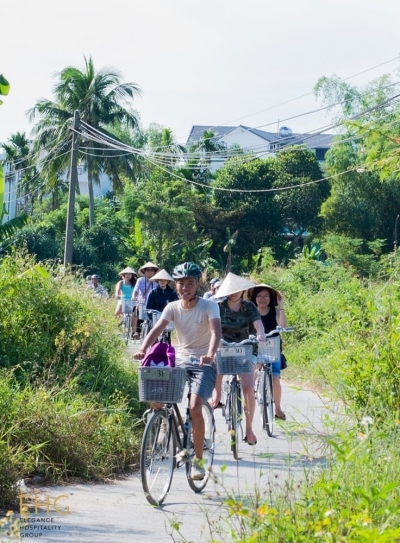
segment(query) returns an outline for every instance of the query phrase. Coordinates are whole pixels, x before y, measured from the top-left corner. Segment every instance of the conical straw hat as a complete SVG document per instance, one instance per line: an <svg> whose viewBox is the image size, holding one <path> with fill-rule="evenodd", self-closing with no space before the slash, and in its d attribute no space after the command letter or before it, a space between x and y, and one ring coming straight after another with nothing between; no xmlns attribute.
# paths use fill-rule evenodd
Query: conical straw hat
<svg viewBox="0 0 400 543"><path fill-rule="evenodd" d="M251 300L252 295L254 288L260 288L260 290L264 288L265 289L270 289L275 295L277 297L279 293L275 288L267 284L258 284L253 287L249 289L246 293L246 298L247 300Z"/></svg>
<svg viewBox="0 0 400 543"><path fill-rule="evenodd" d="M225 297L238 292L244 291L255 286L255 284L247 279L229 272L223 281L217 293L218 298Z"/></svg>
<svg viewBox="0 0 400 543"><path fill-rule="evenodd" d="M135 270L128 266L120 272L119 273L118 275L122 276L123 275L129 273L137 276L137 272Z"/></svg>
<svg viewBox="0 0 400 543"><path fill-rule="evenodd" d="M156 281L162 279L170 281L175 281L165 269L160 270L162 271L157 272L154 276L149 279L152 281Z"/></svg>
<svg viewBox="0 0 400 543"><path fill-rule="evenodd" d="M143 270L147 268L155 268L153 269L159 270L160 268L155 264L149 261L144 265L139 268L139 273L143 274L144 272Z"/></svg>

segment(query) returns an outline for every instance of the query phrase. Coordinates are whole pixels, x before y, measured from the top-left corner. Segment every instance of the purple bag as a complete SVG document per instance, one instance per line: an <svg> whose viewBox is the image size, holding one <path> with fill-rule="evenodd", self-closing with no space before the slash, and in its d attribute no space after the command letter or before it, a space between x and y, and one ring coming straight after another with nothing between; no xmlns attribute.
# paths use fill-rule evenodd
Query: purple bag
<svg viewBox="0 0 400 543"><path fill-rule="evenodd" d="M157 342L148 350L142 362L141 366L156 367L175 367L175 351L174 347L164 342Z"/></svg>

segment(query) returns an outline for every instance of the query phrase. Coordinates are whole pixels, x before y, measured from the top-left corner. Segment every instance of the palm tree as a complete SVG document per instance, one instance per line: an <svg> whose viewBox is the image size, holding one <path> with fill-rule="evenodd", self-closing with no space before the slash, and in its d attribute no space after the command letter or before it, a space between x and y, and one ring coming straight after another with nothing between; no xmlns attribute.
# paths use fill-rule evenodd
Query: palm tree
<svg viewBox="0 0 400 543"><path fill-rule="evenodd" d="M30 120L36 122L32 133L35 138L35 145L38 150L42 148L57 145L56 159L48 159L44 169L48 175L55 175L61 166L66 172L70 160L68 152L71 148L72 143L71 132L72 120L75 110L79 110L81 120L104 134L109 132L105 129L122 122L134 129L138 123L137 117L131 107L131 103L134 97L141 93L136 83L120 83L120 73L111 69L96 72L92 58L85 58L85 66L83 70L70 66L58 73L59 79L54 88L55 101L44 99L38 100L35 106L28 112ZM115 169L106 164L105 155L105 146L88 140L85 145L87 152L80 152L79 159L85 166L88 176L89 206L89 217L90 225L94 225L94 205L93 182L98 182L100 173L106 168L114 183L116 174Z"/></svg>
<svg viewBox="0 0 400 543"><path fill-rule="evenodd" d="M237 242L237 238L239 234L239 232L237 229L232 235L229 228L227 226L226 233L228 237L226 245L223 247L223 251L228 254L226 266L226 273L229 273L231 271L232 259L232 250L233 246L235 246Z"/></svg>
<svg viewBox="0 0 400 543"><path fill-rule="evenodd" d="M213 131L204 131L200 140L192 145L191 151L198 151L205 155L205 162L209 163L211 160L210 154L215 153L221 153L221 151L226 151L226 146L218 141L217 137Z"/></svg>

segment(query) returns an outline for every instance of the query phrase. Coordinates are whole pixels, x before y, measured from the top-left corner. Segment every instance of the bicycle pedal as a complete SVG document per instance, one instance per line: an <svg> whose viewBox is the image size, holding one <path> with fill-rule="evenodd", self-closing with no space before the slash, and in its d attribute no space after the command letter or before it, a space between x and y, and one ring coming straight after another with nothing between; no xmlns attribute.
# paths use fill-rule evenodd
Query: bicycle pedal
<svg viewBox="0 0 400 543"><path fill-rule="evenodd" d="M176 461L179 462L187 463L189 460L189 451L186 449L182 449L184 450L179 451L175 456Z"/></svg>

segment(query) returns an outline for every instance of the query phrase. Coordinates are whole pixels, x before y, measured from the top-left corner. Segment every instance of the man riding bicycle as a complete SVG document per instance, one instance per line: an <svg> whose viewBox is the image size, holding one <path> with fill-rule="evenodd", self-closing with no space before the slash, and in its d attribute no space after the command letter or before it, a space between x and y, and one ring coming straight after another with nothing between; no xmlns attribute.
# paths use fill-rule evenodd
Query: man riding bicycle
<svg viewBox="0 0 400 543"><path fill-rule="evenodd" d="M144 340L140 351L135 354L134 358L139 360L143 358L146 352L153 344L170 321L174 322L179 344L176 355L176 364L184 366L188 371L191 416L192 418L195 455L190 477L195 480L200 480L204 478L205 472L202 461L205 430L202 409L203 402L211 396L216 381L216 373L214 358L221 340L221 326L219 308L216 302L209 300L205 300L197 295L197 291L201 272L200 268L193 262L186 262L175 267L172 276L176 283L177 292L180 299L170 303L165 307L159 320Z"/></svg>

